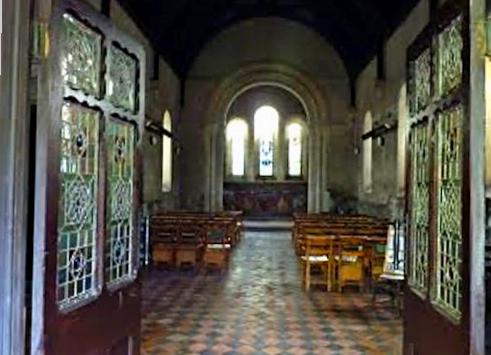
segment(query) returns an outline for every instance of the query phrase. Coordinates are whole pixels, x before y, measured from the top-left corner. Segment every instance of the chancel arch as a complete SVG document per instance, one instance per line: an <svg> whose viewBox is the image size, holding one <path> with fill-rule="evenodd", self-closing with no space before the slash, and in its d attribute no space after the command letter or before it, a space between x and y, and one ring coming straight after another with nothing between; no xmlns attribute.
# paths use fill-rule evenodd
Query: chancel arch
<svg viewBox="0 0 491 355"><path fill-rule="evenodd" d="M243 68L224 80L217 88L212 96L206 117L205 127L207 146L206 177L205 208L211 211L223 209L224 183L227 176L223 168L226 164L226 125L236 100L245 93L255 89L267 87L282 91L296 100L302 111L304 132L309 132L308 145L303 145L303 158L308 162L303 169L302 175L307 184L307 211L319 211L321 207L321 193L322 189L321 173L324 168L321 149L323 136L321 121L328 116L329 107L324 95L319 87L309 76L290 67L278 64L265 63L263 64L254 64ZM280 175L286 175L287 167L285 163L281 169ZM277 132L285 136L285 126ZM298 115L293 115L290 119L298 119ZM249 134L253 134L253 129L249 126ZM249 154L253 154L253 148L249 147ZM322 169L310 169L314 165ZM249 179L255 176L250 172Z"/></svg>
<svg viewBox="0 0 491 355"><path fill-rule="evenodd" d="M270 85L264 85L251 88L235 98L228 110L225 129L225 152L223 206L224 210L243 210L246 215L256 217L287 216L294 212L305 212L307 208L307 199L308 175L305 169L308 165L308 156L305 152L308 142L308 129L305 110L301 102L286 89Z"/></svg>

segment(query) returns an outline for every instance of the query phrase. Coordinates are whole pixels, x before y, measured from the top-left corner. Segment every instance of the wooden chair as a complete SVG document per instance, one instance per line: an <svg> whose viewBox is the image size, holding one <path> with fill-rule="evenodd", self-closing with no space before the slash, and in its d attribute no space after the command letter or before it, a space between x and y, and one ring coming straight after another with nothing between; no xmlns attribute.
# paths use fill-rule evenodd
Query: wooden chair
<svg viewBox="0 0 491 355"><path fill-rule="evenodd" d="M169 266L173 266L175 263L175 253L177 244L178 234L178 226L175 224L163 225L154 223L152 227L152 233L151 237L152 243L152 256L154 265L161 264L166 264Z"/></svg>
<svg viewBox="0 0 491 355"><path fill-rule="evenodd" d="M183 265L187 265L196 266L199 262L201 257L201 253L203 246L203 230L201 225L188 223L184 223L180 225L179 232L178 242L176 248L176 263L177 267L182 267Z"/></svg>
<svg viewBox="0 0 491 355"><path fill-rule="evenodd" d="M363 242L360 238L348 237L344 237L339 243L338 248L338 252L335 258L337 262L337 271L338 290L343 291L344 287L351 285L359 287L360 290L363 290L365 285L364 268L364 246Z"/></svg>
<svg viewBox="0 0 491 355"><path fill-rule="evenodd" d="M203 263L207 266L216 266L220 268L223 268L228 265L231 249L232 247L228 238L229 236L230 223L218 222L211 222L206 225L206 230L203 259Z"/></svg>
<svg viewBox="0 0 491 355"><path fill-rule="evenodd" d="M388 294L390 297L393 305L402 315L403 284L405 279L404 270L404 225L396 222L395 226L391 225L387 233L387 244L385 250L385 255L383 265L383 272L378 278L373 288L372 301L375 305L376 301L376 296L379 294Z"/></svg>
<svg viewBox="0 0 491 355"><path fill-rule="evenodd" d="M329 268L329 261L331 250L331 241L328 237L322 236L307 235L304 236L305 244L305 255L301 255L301 259L303 268L302 276L303 274L303 285L306 291L310 291L310 286L316 284L326 285L326 290L329 290L330 281ZM320 274L320 277L312 277L312 271L315 267Z"/></svg>
<svg viewBox="0 0 491 355"><path fill-rule="evenodd" d="M386 244L376 243L371 243L367 251L367 259L369 260L368 267L368 272L370 283L370 287L378 281L384 270Z"/></svg>

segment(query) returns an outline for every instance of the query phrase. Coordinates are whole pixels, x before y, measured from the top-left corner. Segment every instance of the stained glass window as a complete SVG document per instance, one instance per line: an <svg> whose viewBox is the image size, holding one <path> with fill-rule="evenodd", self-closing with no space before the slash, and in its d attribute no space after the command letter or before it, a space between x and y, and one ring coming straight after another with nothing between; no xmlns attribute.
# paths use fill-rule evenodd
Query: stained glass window
<svg viewBox="0 0 491 355"><path fill-rule="evenodd" d="M60 168L60 195L58 215L57 291L57 299L60 308L65 308L93 296L97 293L96 266L97 209L98 163L99 145L98 141L99 129L99 113L75 103L66 103L62 106Z"/></svg>
<svg viewBox="0 0 491 355"><path fill-rule="evenodd" d="M131 56L113 44L109 48L109 56L110 60L109 69L109 79L107 92L110 101L116 106L133 112L135 109L137 74L137 61Z"/></svg>
<svg viewBox="0 0 491 355"><path fill-rule="evenodd" d="M228 154L230 170L232 176L243 176L245 172L245 164L246 144L247 140L248 128L247 124L244 120L240 119L232 119L227 125L226 133L227 141L229 152Z"/></svg>
<svg viewBox="0 0 491 355"><path fill-rule="evenodd" d="M411 250L409 284L420 296L424 297L427 289L428 265L429 226L430 182L429 168L430 158L430 143L428 129L427 125L421 125L412 129L410 146L412 159L411 164L411 173L412 185L411 197L411 225L410 229L411 235L410 242Z"/></svg>
<svg viewBox="0 0 491 355"><path fill-rule="evenodd" d="M372 188L372 138L363 140L363 188L365 192L370 192ZM367 112L364 119L364 124L363 128L364 128L363 132L367 133L371 131L373 127L372 116L371 112Z"/></svg>
<svg viewBox="0 0 491 355"><path fill-rule="evenodd" d="M436 82L439 95L442 97L449 93L460 85L462 81L463 66L462 57L463 46L462 29L462 18L458 17L437 37L437 53L438 59L436 62Z"/></svg>
<svg viewBox="0 0 491 355"><path fill-rule="evenodd" d="M298 123L291 123L287 128L288 150L288 175L293 177L302 176L302 126Z"/></svg>
<svg viewBox="0 0 491 355"><path fill-rule="evenodd" d="M438 190L437 201L437 241L436 245L434 299L437 304L452 318L459 319L461 314L462 288L462 205L462 130L463 108L459 106L439 114L437 120L437 130L438 134L437 147L437 159L438 165L437 182Z"/></svg>
<svg viewBox="0 0 491 355"><path fill-rule="evenodd" d="M162 190L165 192L170 192L172 189L172 161L173 157L172 150L172 138L164 134L162 138ZM163 118L163 128L169 132L172 132L172 121L170 113L166 111Z"/></svg>
<svg viewBox="0 0 491 355"><path fill-rule="evenodd" d="M257 140L259 149L259 176L274 176L274 153L275 141L278 129L279 115L276 109L270 106L262 106L255 112L254 119L254 125L255 139Z"/></svg>
<svg viewBox="0 0 491 355"><path fill-rule="evenodd" d="M100 77L101 55L102 36L68 14L64 14L62 22L63 35L62 38L63 43L62 74L65 84L74 89L80 90L91 95L98 96L100 92Z"/></svg>
<svg viewBox="0 0 491 355"><path fill-rule="evenodd" d="M108 194L106 198L107 214L107 250L106 276L109 284L115 284L132 278L134 270L132 257L134 248L133 241L134 228L133 223L133 188L134 166L134 127L129 124L112 119L108 121L106 138L107 146L107 168Z"/></svg>

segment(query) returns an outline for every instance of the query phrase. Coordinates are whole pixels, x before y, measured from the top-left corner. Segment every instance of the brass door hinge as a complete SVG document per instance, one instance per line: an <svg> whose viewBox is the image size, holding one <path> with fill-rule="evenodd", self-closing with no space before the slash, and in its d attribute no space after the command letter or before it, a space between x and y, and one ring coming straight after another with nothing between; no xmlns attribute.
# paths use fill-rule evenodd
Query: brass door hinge
<svg viewBox="0 0 491 355"><path fill-rule="evenodd" d="M50 50L50 40L49 23L45 22L35 21L33 27L33 32L34 30L33 36L32 55L40 59L44 59L48 57Z"/></svg>

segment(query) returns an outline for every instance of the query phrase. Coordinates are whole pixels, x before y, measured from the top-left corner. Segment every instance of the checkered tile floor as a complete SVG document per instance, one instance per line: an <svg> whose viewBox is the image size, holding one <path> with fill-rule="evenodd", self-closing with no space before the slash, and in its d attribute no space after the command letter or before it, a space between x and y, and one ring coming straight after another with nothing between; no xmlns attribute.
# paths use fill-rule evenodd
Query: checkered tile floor
<svg viewBox="0 0 491 355"><path fill-rule="evenodd" d="M152 270L144 279L143 293L142 354L296 354L399 354L402 345L402 321L392 310L383 304L372 307L369 295L354 293L335 294L320 290L307 293L301 289L301 278L299 266L295 257L288 232L247 232L234 253L228 271L223 273L212 271L205 272Z"/></svg>

